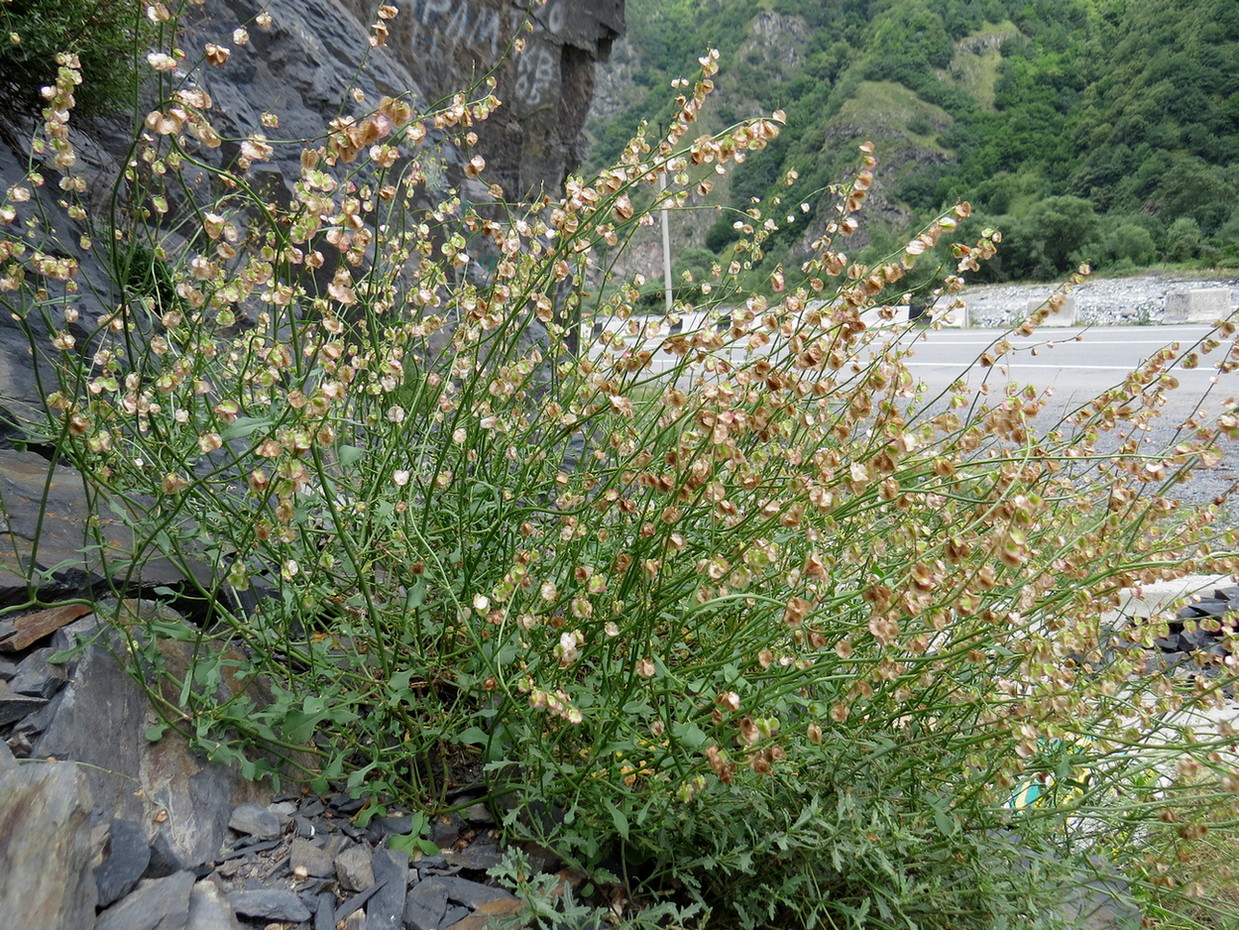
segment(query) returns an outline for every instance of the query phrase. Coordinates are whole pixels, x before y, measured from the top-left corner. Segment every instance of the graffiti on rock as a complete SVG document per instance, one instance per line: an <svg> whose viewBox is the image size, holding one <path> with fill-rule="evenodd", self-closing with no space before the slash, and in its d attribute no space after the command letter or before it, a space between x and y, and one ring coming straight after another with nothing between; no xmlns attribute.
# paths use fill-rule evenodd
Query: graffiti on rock
<svg viewBox="0 0 1239 930"><path fill-rule="evenodd" d="M533 13L533 17L536 23L542 25L545 30L554 35L561 35L566 24L567 14L567 6L564 0L548 0L547 4L542 9L536 9Z"/></svg>
<svg viewBox="0 0 1239 930"><path fill-rule="evenodd" d="M442 45L486 49L492 59L497 58L500 50L501 17L498 10L480 3L467 0L413 0L410 7L413 32L413 48L435 53Z"/></svg>
<svg viewBox="0 0 1239 930"><path fill-rule="evenodd" d="M557 78L557 56L552 49L540 44L532 44L519 57L516 71L515 94L515 104L529 108L538 107L550 96L548 92Z"/></svg>

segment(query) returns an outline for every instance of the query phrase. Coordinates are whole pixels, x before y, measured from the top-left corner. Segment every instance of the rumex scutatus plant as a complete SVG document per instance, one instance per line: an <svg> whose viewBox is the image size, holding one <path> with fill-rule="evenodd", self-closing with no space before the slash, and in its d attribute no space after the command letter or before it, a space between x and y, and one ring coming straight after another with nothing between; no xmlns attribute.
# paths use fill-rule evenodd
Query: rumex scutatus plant
<svg viewBox="0 0 1239 930"><path fill-rule="evenodd" d="M500 104L485 88L421 113L399 98L336 119L317 140L279 143L258 126L223 163L209 95L189 82L189 60L152 52L163 92L139 132L109 213L91 214L84 197L65 201L109 259L107 280L90 281L17 186L6 194L0 298L59 354L59 383L48 390L46 436L86 476L100 510L132 521L136 551L111 557L117 594L156 557L182 567L185 622L116 620L167 724L249 774L342 785L372 802L444 810L467 781L497 808L509 840L536 839L591 875L610 920L687 925L991 928L1071 925L1057 903L1098 873L1174 926L1173 859L1180 847L1233 828L1238 787L1232 727L1207 721L1234 677L1229 657L1187 685L1145 670L1156 621L1109 630L1100 616L1126 586L1234 564L1228 551L1209 555L1215 507L1184 513L1167 491L1215 453L1234 416L1185 424L1172 448L1151 449L1139 440L1182 365L1239 366L1232 323L1198 346L1158 352L1109 393L1048 424L1036 390L966 382L929 397L905 363L922 330L888 325L919 260L951 261L933 293L947 305L999 237L952 243L969 209L961 203L881 263L862 268L844 254L876 167L868 147L794 288L778 273L765 293L737 293L733 283L775 225L754 206L732 267L718 269L706 303L654 319L632 315L637 286L622 281L595 298L587 288L603 259L665 204L679 209L740 157L758 157L779 123L759 118L714 137L690 138L718 63L708 53L665 137L636 136L617 165L593 180L571 179L562 201L519 206L485 184L471 128ZM28 183L76 188L68 123L79 71L63 57ZM285 205L258 192L251 168L294 145L302 168ZM424 204L442 139L460 143L462 186ZM196 663L168 689L157 641L171 637L194 645ZM502 873L531 898L542 885L516 850ZM1015 348L1001 336L976 363L995 374ZM228 65L219 45L206 47L202 67ZM97 319L81 311L86 295L106 301ZM225 679L262 686L222 692Z"/></svg>

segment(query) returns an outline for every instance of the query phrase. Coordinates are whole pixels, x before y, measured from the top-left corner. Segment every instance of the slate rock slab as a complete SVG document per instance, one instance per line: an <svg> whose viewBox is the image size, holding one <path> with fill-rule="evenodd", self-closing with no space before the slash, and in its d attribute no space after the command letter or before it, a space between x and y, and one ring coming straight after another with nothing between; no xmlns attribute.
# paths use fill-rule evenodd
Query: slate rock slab
<svg viewBox="0 0 1239 930"><path fill-rule="evenodd" d="M31 755L69 759L92 764L85 770L96 804L110 816L149 825L161 817L173 858L187 864L204 863L215 856L227 835L228 818L239 803L269 800L270 788L242 780L233 768L207 762L201 755L191 752L184 738L170 731L154 744L143 735L147 724L154 721L147 696L111 652L122 648L121 638L113 633L103 635L85 648L50 725L34 743ZM165 661L172 667L187 660L187 645L168 640L158 644ZM125 602L132 611L161 610L175 617L171 611L141 602Z"/></svg>
<svg viewBox="0 0 1239 930"><path fill-rule="evenodd" d="M239 833L256 837L260 839L272 839L282 834L282 826L278 816L263 805L249 802L237 806L233 811L228 824L229 828Z"/></svg>
<svg viewBox="0 0 1239 930"><path fill-rule="evenodd" d="M0 726L19 721L43 708L49 702L44 698L14 692L8 682L0 681Z"/></svg>
<svg viewBox="0 0 1239 930"><path fill-rule="evenodd" d="M505 899L497 899L483 904L467 916L449 925L452 930L488 930L496 926L503 926L502 920L516 914L524 907L524 903L519 899L514 897L509 900Z"/></svg>
<svg viewBox="0 0 1239 930"><path fill-rule="evenodd" d="M83 554L83 549L96 542L85 533L89 511L80 474L67 466L53 465L35 453L0 448L0 533L8 537L0 548L0 606L24 602L33 588L41 591L46 599L77 595L103 580L99 554ZM100 515L102 535L114 558L133 550L133 535L123 522L104 508ZM185 579L167 560L155 558L148 562L141 579L142 586L168 585Z"/></svg>
<svg viewBox="0 0 1239 930"><path fill-rule="evenodd" d="M236 914L242 917L263 919L267 920L300 922L310 920L312 913L295 893L278 889L254 889L237 891L228 895L228 900Z"/></svg>
<svg viewBox="0 0 1239 930"><path fill-rule="evenodd" d="M78 766L71 762L16 763L5 747L0 773L0 928L88 928L93 926L98 895L92 871L99 850L90 825L93 802L86 777Z"/></svg>
<svg viewBox="0 0 1239 930"><path fill-rule="evenodd" d="M331 857L326 851L305 838L297 837L292 840L289 855L289 866L295 876L320 877L328 877L334 874L334 864Z"/></svg>
<svg viewBox="0 0 1239 930"><path fill-rule="evenodd" d="M371 862L372 853L368 848L354 844L337 855L335 859L335 868L341 887L349 891L364 891L375 884L375 877Z"/></svg>
<svg viewBox="0 0 1239 930"><path fill-rule="evenodd" d="M134 892L100 914L93 930L185 930L188 923L191 893L197 877L191 872L183 870L165 878L142 880Z"/></svg>
<svg viewBox="0 0 1239 930"><path fill-rule="evenodd" d="M196 883L192 889L186 930L241 930L241 925L235 915L224 891L211 881L205 880Z"/></svg>
<svg viewBox="0 0 1239 930"><path fill-rule="evenodd" d="M500 864L504 857L502 851L492 843L478 841L461 851L455 851L444 854L447 864L471 871L486 871Z"/></svg>
<svg viewBox="0 0 1239 930"><path fill-rule="evenodd" d="M439 930L448 907L448 890L439 877L433 877L419 882L412 887L406 896L403 919L406 926L412 930Z"/></svg>
<svg viewBox="0 0 1239 930"><path fill-rule="evenodd" d="M34 651L23 661L8 685L13 692L30 696L49 699L66 685L67 671L60 665L50 665L47 661L54 652L49 646Z"/></svg>
<svg viewBox="0 0 1239 930"><path fill-rule="evenodd" d="M91 609L81 604L69 604L50 608L18 617L14 619L0 622L0 651L9 652L21 651L64 626L89 613Z"/></svg>
<svg viewBox="0 0 1239 930"><path fill-rule="evenodd" d="M465 906L474 910L493 901L516 901L516 897L510 892L504 889L453 876L445 876L435 880L444 885L449 900Z"/></svg>
<svg viewBox="0 0 1239 930"><path fill-rule="evenodd" d="M366 930L401 930L405 906L405 898L409 872L408 853L378 848L373 854L372 869L379 889L366 906L367 919Z"/></svg>
<svg viewBox="0 0 1239 930"><path fill-rule="evenodd" d="M144 828L136 822L114 819L110 825L107 858L93 870L98 890L100 908L106 908L132 891L146 872L151 860L151 851Z"/></svg>

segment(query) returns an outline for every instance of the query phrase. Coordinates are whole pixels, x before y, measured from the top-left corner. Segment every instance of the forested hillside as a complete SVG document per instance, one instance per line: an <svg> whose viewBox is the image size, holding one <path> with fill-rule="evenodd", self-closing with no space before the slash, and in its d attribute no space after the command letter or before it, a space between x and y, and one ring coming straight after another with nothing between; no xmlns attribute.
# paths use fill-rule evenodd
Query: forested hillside
<svg viewBox="0 0 1239 930"><path fill-rule="evenodd" d="M1239 267L1239 3L1230 0L754 0L627 0L629 34L602 71L589 129L593 167L612 159L643 116L655 128L671 107L670 79L691 73L698 55L711 46L722 52L718 89L702 129L721 129L737 119L782 108L788 125L770 149L749 159L720 185L724 201L739 209L779 196L784 205L809 203L809 213L787 224L785 206L777 210L781 228L768 243L765 268L781 262L792 272L810 241L826 222L827 186L846 178L861 140L873 140L879 165L866 227L856 241L875 255L943 206L967 198L975 208L974 224L1000 228L1006 242L986 274L1001 279L1051 278L1084 259L1105 270L1162 262ZM737 237L734 212L682 215L676 226L680 270L698 274Z"/></svg>

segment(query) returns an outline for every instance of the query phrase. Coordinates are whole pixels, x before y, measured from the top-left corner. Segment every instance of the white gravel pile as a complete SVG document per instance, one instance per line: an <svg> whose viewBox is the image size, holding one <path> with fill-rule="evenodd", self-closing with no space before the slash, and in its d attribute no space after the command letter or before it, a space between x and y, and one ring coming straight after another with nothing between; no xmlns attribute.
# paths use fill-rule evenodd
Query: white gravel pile
<svg viewBox="0 0 1239 930"><path fill-rule="evenodd" d="M1229 290L1231 307L1239 305L1239 278L1194 278L1177 275L1145 275L1131 278L1091 278L1074 289L1077 322L1106 325L1121 324L1153 324L1162 322L1167 294L1188 289L1225 287ZM1000 327L1017 323L1034 305L1050 297L1056 285L1047 283L968 286L962 294L968 309L970 326Z"/></svg>

